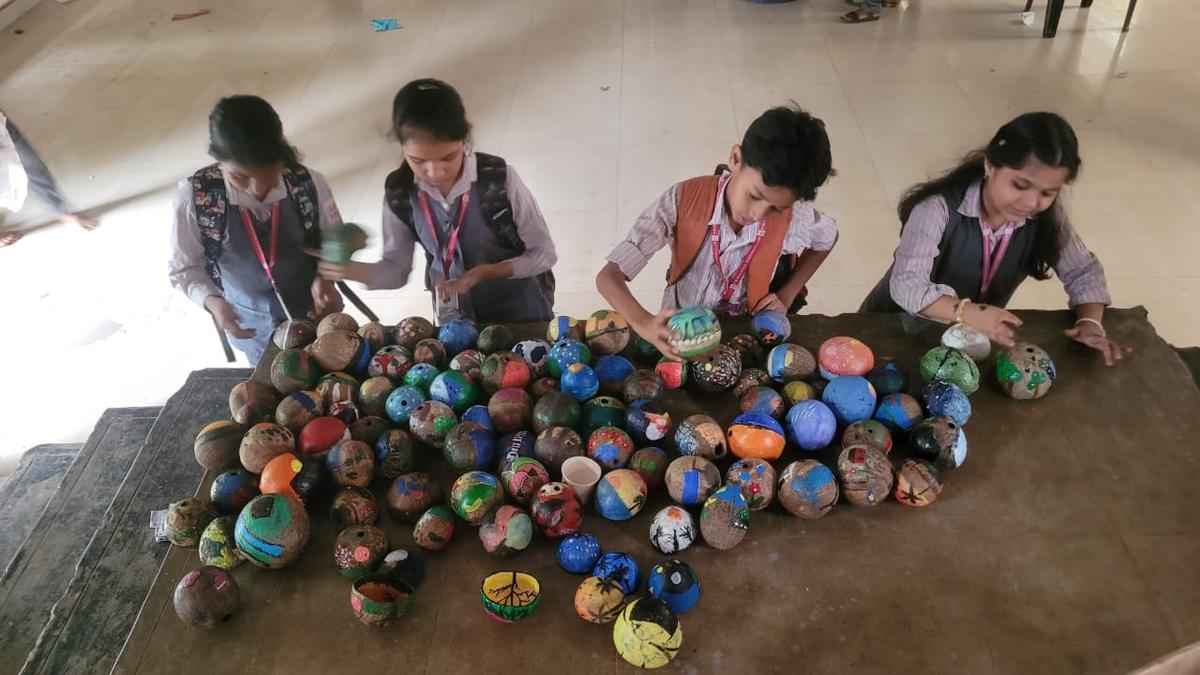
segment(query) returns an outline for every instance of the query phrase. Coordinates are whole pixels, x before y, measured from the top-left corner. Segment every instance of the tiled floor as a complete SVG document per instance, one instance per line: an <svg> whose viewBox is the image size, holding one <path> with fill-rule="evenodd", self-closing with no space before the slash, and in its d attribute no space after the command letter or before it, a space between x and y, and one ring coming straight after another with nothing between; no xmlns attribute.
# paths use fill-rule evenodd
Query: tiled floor
<svg viewBox="0 0 1200 675"><path fill-rule="evenodd" d="M986 140L998 124L1022 111L1041 108L1065 113L1080 132L1085 170L1067 198L1079 231L1105 262L1117 305L1146 304L1159 331L1175 344L1200 344L1197 212L1200 180L1200 3L1189 0L1142 2L1130 33L1119 33L1125 0L1100 0L1087 12L1070 3L1055 41L1018 22L1019 0L912 0L869 26L839 25L840 0L806 0L774 6L727 0L80 0L64 5L47 0L0 34L0 104L34 140L73 198L88 207L113 204L97 233L42 229L0 255L5 325L0 345L7 380L0 406L22 412L20 422L0 428L0 469L34 443L80 440L104 406L161 403L194 368L220 364L208 319L167 287L165 269L172 185L205 161L206 111L221 94L256 92L273 101L308 164L328 175L344 215L377 230L384 177L400 154L387 132L390 97L401 83L420 74L444 77L463 91L480 148L508 157L533 189L559 242L559 311L584 314L601 305L591 280L602 259L640 210L674 180L709 171L762 108L794 99L827 120L839 175L820 192L819 205L839 219L843 240L812 285L812 312L851 312L887 265L898 229L893 205L904 188ZM391 319L428 309L422 290L366 294L370 304ZM1025 284L1013 305L1057 308L1066 298L1054 281ZM634 284L643 301L656 302L666 261L663 255ZM368 19L395 16L403 30L374 34ZM171 23L170 15L204 6L211 15Z"/></svg>

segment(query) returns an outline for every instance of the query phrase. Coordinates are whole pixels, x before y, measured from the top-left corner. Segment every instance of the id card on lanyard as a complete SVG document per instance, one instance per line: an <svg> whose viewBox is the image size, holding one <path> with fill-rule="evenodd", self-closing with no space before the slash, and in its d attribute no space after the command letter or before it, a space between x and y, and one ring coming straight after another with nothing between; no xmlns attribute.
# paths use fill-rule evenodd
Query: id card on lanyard
<svg viewBox="0 0 1200 675"><path fill-rule="evenodd" d="M240 208L241 219L248 238L259 262L286 317L290 321L294 319L278 288L274 274L274 268L277 260L280 219L280 202L276 201L271 206L271 224L269 244L269 257L265 254L254 227L249 211L244 207Z"/></svg>
<svg viewBox="0 0 1200 675"><path fill-rule="evenodd" d="M714 266L723 284L721 299L713 310L716 314L733 317L745 314L746 310L744 303L733 303L732 299L738 287L747 274L750 264L760 247L766 232L765 221L759 221L755 223L758 228L754 242L749 252L736 269L731 277L726 276L720 257L721 252L720 243L720 225L716 223L710 223L709 230L709 237ZM718 199L720 199L729 180L726 175L718 189Z"/></svg>
<svg viewBox="0 0 1200 675"><path fill-rule="evenodd" d="M437 232L437 227L429 203L427 195L423 192L418 192L418 200L422 209L433 245L435 249L435 257L439 257L442 265L442 280L450 281L450 272L458 246L459 235L465 220L470 201L470 192L464 193L461 198L457 223L450 221L450 235L443 251Z"/></svg>

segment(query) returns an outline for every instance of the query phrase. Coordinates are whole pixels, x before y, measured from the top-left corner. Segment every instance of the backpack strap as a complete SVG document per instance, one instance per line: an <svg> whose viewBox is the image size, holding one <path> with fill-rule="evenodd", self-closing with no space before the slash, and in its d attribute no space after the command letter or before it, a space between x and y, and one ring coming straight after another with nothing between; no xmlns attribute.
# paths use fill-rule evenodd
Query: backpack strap
<svg viewBox="0 0 1200 675"><path fill-rule="evenodd" d="M214 163L198 171L189 178L193 193L193 206L204 250L205 262L205 270L219 289L223 289L219 267L217 263L223 248L226 230L227 195L223 176L218 164Z"/></svg>
<svg viewBox="0 0 1200 675"><path fill-rule="evenodd" d="M476 151L477 173L477 180L475 185L483 217L504 245L520 253L525 252L525 244L518 234L507 190L507 164L504 158Z"/></svg>
<svg viewBox="0 0 1200 675"><path fill-rule="evenodd" d="M304 231L304 240L306 248L320 248L321 240L319 201L315 182L310 171L299 163L284 169L283 176L284 184L289 196L297 208Z"/></svg>

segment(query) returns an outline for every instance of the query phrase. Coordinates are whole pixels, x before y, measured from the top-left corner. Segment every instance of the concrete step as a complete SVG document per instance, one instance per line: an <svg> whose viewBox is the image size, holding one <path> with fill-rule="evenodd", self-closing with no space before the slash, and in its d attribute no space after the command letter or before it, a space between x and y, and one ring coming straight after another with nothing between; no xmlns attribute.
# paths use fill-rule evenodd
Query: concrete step
<svg viewBox="0 0 1200 675"><path fill-rule="evenodd" d="M82 448L83 444L48 444L34 447L23 455L16 470L0 483L0 579L6 578L9 567L26 538L35 525Z"/></svg>

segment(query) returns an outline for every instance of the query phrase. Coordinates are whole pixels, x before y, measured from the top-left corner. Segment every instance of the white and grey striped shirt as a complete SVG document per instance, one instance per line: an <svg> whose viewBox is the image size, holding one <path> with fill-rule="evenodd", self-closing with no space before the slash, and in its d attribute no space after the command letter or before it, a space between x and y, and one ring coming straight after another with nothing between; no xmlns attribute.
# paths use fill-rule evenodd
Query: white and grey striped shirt
<svg viewBox="0 0 1200 675"><path fill-rule="evenodd" d="M932 282L931 273L949 217L944 197L936 196L925 200L914 207L903 229L899 244L895 251L889 290L894 301L909 313L918 314L943 296L958 298L956 291L950 286ZM1058 263L1054 268L1055 274L1060 278L1069 297L1071 307L1087 303L1111 304L1102 263L1084 244L1071 224L1060 202L1056 201L1052 208L1058 209L1064 242ZM973 218L980 218L980 181L968 188L961 203L957 207L958 213ZM1015 223L1014 229L1025 226L1026 220Z"/></svg>
<svg viewBox="0 0 1200 675"><path fill-rule="evenodd" d="M656 252L673 242L677 221L677 205L681 184L677 183L661 195L659 199L639 215L626 239L620 242L607 256L607 260L616 264L627 279L631 280L643 270ZM662 301L662 308L699 306L714 307L720 303L725 282L713 263L712 252L706 238L694 263L678 282L666 287ZM798 201L793 205L790 223L782 245L782 254L797 254L805 250L826 251L832 249L837 239L837 224L833 218L806 203ZM723 187L717 196L710 224L720 224L720 262L726 275L732 275L752 248L761 223L746 226L735 234L723 209ZM731 301L737 304L746 303L746 279L742 278Z"/></svg>

